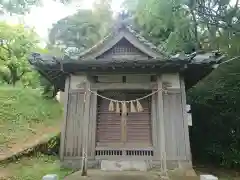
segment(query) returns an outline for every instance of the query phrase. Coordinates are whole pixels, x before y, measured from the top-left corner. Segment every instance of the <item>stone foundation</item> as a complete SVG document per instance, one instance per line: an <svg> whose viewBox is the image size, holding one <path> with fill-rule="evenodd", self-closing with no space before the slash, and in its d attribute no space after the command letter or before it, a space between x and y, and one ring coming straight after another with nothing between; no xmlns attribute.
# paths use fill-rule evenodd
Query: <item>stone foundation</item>
<svg viewBox="0 0 240 180"><path fill-rule="evenodd" d="M102 160L101 163L101 170L108 171L148 171L146 170L150 169L149 164L147 161L116 161Z"/></svg>
<svg viewBox="0 0 240 180"><path fill-rule="evenodd" d="M143 161L145 160L137 161L132 161L122 160L118 161L104 160L88 160L88 168L95 169L100 169L107 170L107 169L119 171L120 170L136 170L143 171L153 169L160 169L160 161L153 161L149 160ZM187 169L192 168L192 164L191 161L181 161L171 160L167 160L167 169L169 170L178 169L176 168ZM70 168L76 170L81 169L82 160L83 159L80 158L76 159L66 159L61 162L62 167Z"/></svg>

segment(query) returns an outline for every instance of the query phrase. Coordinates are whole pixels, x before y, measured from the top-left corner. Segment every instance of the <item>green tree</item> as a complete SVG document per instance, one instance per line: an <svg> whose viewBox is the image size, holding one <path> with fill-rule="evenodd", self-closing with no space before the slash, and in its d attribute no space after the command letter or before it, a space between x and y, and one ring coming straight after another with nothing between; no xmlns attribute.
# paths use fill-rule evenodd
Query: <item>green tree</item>
<svg viewBox="0 0 240 180"><path fill-rule="evenodd" d="M129 8L136 23L136 24L142 32L142 34L152 41L153 43L166 49L170 53L182 51L191 52L198 48L198 42L195 41L194 32L194 24L192 20L192 17L188 9L182 4L181 0L173 0L169 1L165 0L148 0L150 1L139 0L135 2L130 0L125 2L124 7L128 9Z"/></svg>
<svg viewBox="0 0 240 180"><path fill-rule="evenodd" d="M53 47L57 47L61 49L61 50L69 55L73 56L77 56L79 53L92 46L104 36L108 31L111 26L112 22L112 13L110 10L110 1L104 0L98 1L100 2L95 2L93 10L79 10L76 14L67 17L58 21L53 27L50 31L49 35L50 45Z"/></svg>
<svg viewBox="0 0 240 180"><path fill-rule="evenodd" d="M31 52L37 45L38 41L37 40L37 36L32 29L27 29L22 25L20 25L12 26L5 23L0 23L0 64L2 68L1 75L2 73L2 79L9 84L15 85L17 81L19 81L27 72L31 71L28 63L27 59Z"/></svg>
<svg viewBox="0 0 240 180"><path fill-rule="evenodd" d="M240 28L239 19L239 1L221 0L153 0L146 1L142 0L126 0L124 6L131 13L135 20L136 26L140 26L140 29L144 35L152 40L155 44L163 46L169 53L174 53L182 51L189 52L197 50L218 50L225 54L230 59L233 57L238 57L240 54L239 40L240 36L239 32ZM240 67L239 58L235 58L235 60L222 65L207 77L187 92L188 96L188 103L192 104L193 125L190 129L191 145L193 156L193 160L204 161L202 162L233 168L240 168L240 135L239 106L240 98L239 71Z"/></svg>
<svg viewBox="0 0 240 180"><path fill-rule="evenodd" d="M35 6L39 6L42 5L42 0L0 0L0 9L1 13L19 14L25 14L29 12L30 12L31 8ZM72 1L70 0L55 0L55 1L63 3L69 3ZM78 0L80 1L79 3L82 1Z"/></svg>
<svg viewBox="0 0 240 180"><path fill-rule="evenodd" d="M238 43L240 26L239 21L239 5L238 0L233 5L231 0L202 0L198 1L194 0L151 0L147 1L141 0L126 0L124 3L124 7L131 12L135 19L137 25L141 27L142 33L158 45L160 44L170 52L175 52L182 51L189 52L201 49L214 50L218 50L232 55L238 51L239 47Z"/></svg>

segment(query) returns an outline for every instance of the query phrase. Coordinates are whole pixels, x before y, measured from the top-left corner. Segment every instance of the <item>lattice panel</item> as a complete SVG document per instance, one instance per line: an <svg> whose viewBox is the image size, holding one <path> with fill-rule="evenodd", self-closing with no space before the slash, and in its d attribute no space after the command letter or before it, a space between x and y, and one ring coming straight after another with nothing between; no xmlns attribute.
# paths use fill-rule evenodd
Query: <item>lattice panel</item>
<svg viewBox="0 0 240 180"><path fill-rule="evenodd" d="M97 58L106 58L106 57L110 58L111 56L122 55L140 55L146 57L148 56L141 51L135 47L129 42L125 39L123 39L121 40L114 46L109 50L104 53Z"/></svg>
<svg viewBox="0 0 240 180"><path fill-rule="evenodd" d="M95 155L98 156L107 156L105 157L112 156L129 156L133 157L134 155L134 157L139 156L141 157L145 156L152 157L153 155L153 150L96 150L96 151Z"/></svg>

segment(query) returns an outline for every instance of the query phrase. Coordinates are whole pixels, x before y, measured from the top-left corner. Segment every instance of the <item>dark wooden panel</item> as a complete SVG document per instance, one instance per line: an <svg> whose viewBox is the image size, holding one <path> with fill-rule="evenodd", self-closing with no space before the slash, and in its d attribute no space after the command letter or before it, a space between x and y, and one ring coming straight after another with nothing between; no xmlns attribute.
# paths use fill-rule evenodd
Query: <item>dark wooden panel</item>
<svg viewBox="0 0 240 180"><path fill-rule="evenodd" d="M147 98L140 101L140 102L144 110L143 112L138 112L132 113L134 112L129 112L127 118L127 142L137 143L135 142L143 143L147 143L152 144L151 131L151 102L150 98ZM139 93L133 92L127 94L127 100L131 100L141 97L149 93Z"/></svg>
<svg viewBox="0 0 240 180"><path fill-rule="evenodd" d="M109 100L104 100L106 99L99 98L98 103L97 127L97 143L133 143L152 144L151 123L151 102L150 98L145 99L140 101L141 105L143 106L144 110L143 112L130 112L130 104L127 104L128 112L126 118L126 130L127 131L123 131L122 121L122 117L120 113L113 112L109 112L108 107L109 109ZM120 100L132 100L141 97L149 93L139 93L128 91L124 92L118 91L111 91L103 94L104 96L115 99ZM123 141L124 132L126 133L126 142ZM136 102L135 105L136 107Z"/></svg>

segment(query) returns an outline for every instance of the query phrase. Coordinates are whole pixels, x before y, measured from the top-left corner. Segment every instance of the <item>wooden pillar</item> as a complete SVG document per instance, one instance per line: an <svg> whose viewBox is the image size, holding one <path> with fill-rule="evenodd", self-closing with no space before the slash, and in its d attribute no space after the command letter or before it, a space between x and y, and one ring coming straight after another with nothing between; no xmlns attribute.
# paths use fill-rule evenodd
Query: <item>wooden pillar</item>
<svg viewBox="0 0 240 180"><path fill-rule="evenodd" d="M191 155L190 144L189 133L187 117L186 104L187 106L186 100L186 96L185 83L183 78L180 78L181 93L182 101L182 106L183 116L184 124L183 122L184 129L184 133L186 149L186 157L187 159L185 160L191 161Z"/></svg>
<svg viewBox="0 0 240 180"><path fill-rule="evenodd" d="M63 160L64 154L65 143L66 137L66 128L67 124L68 108L69 97L70 81L70 77L67 77L65 83L65 90L64 107L64 116L62 126L61 132L60 147L60 160Z"/></svg>
<svg viewBox="0 0 240 180"><path fill-rule="evenodd" d="M89 159L90 159L94 160L95 156L96 140L96 130L97 112L97 95L95 94L93 94L98 92L96 91L92 91L93 93L90 94L90 109L89 120L88 141L88 155Z"/></svg>
<svg viewBox="0 0 240 180"><path fill-rule="evenodd" d="M84 154L85 152L88 157L89 153L88 155L89 148L89 133L90 115L89 117L90 113L90 98L91 92L89 92L90 86L90 84L87 79L85 83L84 103L84 107L83 118L83 144Z"/></svg>
<svg viewBox="0 0 240 180"><path fill-rule="evenodd" d="M165 139L165 130L164 119L163 102L163 91L161 89L163 89L161 76L158 76L157 79L158 89L160 89L158 92L157 96L158 96L157 100L157 104L158 120L158 138L160 149L159 156L160 154L161 166L161 170L166 170L166 164L165 160L166 156Z"/></svg>
<svg viewBox="0 0 240 180"><path fill-rule="evenodd" d="M157 96L158 98L157 94L155 94L152 96L151 107L151 113L152 129L152 141L154 152L154 159L155 161L159 161L160 157L160 153L159 155L160 150L160 146L158 144L158 128L159 130L158 125L159 127L157 120L158 120L157 117Z"/></svg>

